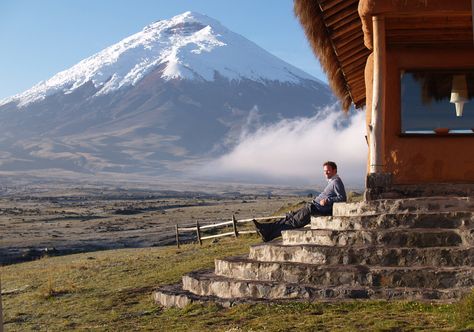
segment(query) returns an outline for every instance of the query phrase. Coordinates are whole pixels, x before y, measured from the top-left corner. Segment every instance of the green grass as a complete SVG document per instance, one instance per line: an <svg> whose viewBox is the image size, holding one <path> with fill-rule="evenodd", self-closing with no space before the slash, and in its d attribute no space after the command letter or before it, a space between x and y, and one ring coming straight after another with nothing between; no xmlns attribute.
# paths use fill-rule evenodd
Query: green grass
<svg viewBox="0 0 474 332"><path fill-rule="evenodd" d="M361 202L363 199L363 194L353 191L351 191L347 193L347 201L350 203Z"/></svg>
<svg viewBox="0 0 474 332"><path fill-rule="evenodd" d="M453 331L474 329L474 294L457 304L436 304L409 302L359 301L340 303L303 303L240 305L226 309L213 305L191 305L183 309L163 309L152 302L152 290L159 285L178 282L184 273L201 268L212 267L215 258L248 253L248 245L259 242L256 237L242 237L237 240L225 239L217 243L205 243L202 247L187 244L180 249L173 247L116 250L49 258L36 261L2 267L2 286L4 291L19 289L17 293L3 296L4 306L4 318L6 331L58 331L81 330L104 331L140 331L145 330L168 331L377 331Z"/></svg>

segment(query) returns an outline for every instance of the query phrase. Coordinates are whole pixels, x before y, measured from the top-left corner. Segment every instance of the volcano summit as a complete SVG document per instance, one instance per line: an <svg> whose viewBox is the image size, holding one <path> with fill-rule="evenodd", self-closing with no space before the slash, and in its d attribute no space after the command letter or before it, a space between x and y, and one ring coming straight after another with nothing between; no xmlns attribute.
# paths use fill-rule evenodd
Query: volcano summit
<svg viewBox="0 0 474 332"><path fill-rule="evenodd" d="M243 132L286 118L315 115L319 108L335 101L326 84L272 55L244 37L229 30L212 18L194 12L186 12L167 20L158 21L147 26L141 31L132 35L21 93L0 101L0 171L63 170L84 173L137 173L150 175L178 173L189 164L217 156L232 147Z"/></svg>

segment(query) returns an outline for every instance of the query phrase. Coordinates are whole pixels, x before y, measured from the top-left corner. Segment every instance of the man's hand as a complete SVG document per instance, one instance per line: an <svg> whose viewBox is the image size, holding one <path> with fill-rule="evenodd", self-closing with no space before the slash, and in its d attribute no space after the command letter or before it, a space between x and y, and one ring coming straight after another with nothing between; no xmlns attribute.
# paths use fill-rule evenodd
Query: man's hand
<svg viewBox="0 0 474 332"><path fill-rule="evenodd" d="M327 202L327 199L323 199L322 200L321 199L319 203L321 206L325 206Z"/></svg>

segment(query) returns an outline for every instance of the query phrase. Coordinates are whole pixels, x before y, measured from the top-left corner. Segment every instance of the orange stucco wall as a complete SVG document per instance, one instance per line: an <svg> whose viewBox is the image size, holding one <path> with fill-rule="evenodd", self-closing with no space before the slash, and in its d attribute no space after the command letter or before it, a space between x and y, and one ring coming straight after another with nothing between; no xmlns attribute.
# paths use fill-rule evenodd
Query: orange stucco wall
<svg viewBox="0 0 474 332"><path fill-rule="evenodd" d="M386 81L384 116L384 128L383 155L385 163L385 171L393 174L394 184L441 183L445 182L456 183L474 183L474 136L465 137L441 136L417 137L404 137L400 136L401 131L400 72L404 69L474 68L474 50L460 50L406 49L389 49L387 51L386 73L385 77ZM371 59L369 57L366 72L366 81L372 81L372 70ZM367 90L367 103L368 121L370 121L370 100L371 90Z"/></svg>

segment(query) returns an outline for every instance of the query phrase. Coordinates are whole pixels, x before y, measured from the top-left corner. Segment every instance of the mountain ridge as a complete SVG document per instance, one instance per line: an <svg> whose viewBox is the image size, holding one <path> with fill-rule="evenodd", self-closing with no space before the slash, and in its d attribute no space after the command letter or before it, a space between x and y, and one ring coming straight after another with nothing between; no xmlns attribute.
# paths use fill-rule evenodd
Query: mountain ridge
<svg viewBox="0 0 474 332"><path fill-rule="evenodd" d="M0 171L17 171L62 169L68 171L96 174L103 172L179 175L189 169L228 152L239 142L243 134L283 119L314 116L324 106L336 102L327 85L269 53L246 39L222 26L200 23L196 26L197 18L209 23L215 20L196 13L186 12L171 19L154 22L138 33L124 39L89 58L20 94L4 99L0 108ZM168 43L166 57L151 57L152 53L163 55L160 41ZM111 61L94 62L91 66L85 65L97 58L99 53ZM179 59L170 65L170 61L158 62L164 59ZM212 42L201 44L194 39L204 37L199 41ZM229 51L233 56L220 56ZM122 44L134 47L121 49ZM213 69L212 77L206 75L210 73L209 68ZM185 75L174 77L173 72ZM233 61L237 56L242 62ZM149 43L143 43L143 36ZM111 51L121 50L120 54Z"/></svg>
<svg viewBox="0 0 474 332"><path fill-rule="evenodd" d="M167 20L162 20L147 26L139 32L128 37L81 61L70 68L58 73L46 81L42 81L24 92L0 100L0 106L14 101L21 108L55 93L68 94L90 81L98 90L95 95L106 94L126 86L134 85L157 67L162 66L161 78L165 80L178 79L194 79L206 81L213 81L217 75L232 80L246 78L261 82L272 81L299 83L305 80L320 81L295 67L284 62L245 38L232 32L210 17L194 12L186 12Z"/></svg>

